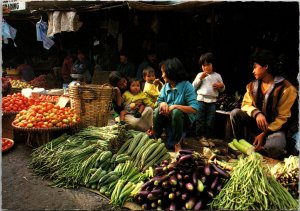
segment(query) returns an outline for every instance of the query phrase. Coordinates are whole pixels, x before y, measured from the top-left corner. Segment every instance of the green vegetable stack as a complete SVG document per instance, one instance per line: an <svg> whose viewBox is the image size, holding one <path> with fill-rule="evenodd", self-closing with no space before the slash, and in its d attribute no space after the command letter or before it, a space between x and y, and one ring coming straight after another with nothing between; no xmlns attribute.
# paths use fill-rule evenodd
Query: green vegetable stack
<svg viewBox="0 0 300 211"><path fill-rule="evenodd" d="M296 209L299 207L297 202L286 189L277 182L274 177L267 177L270 173L265 169L262 168L262 163L260 157L253 153L244 159L240 159L237 165L231 173L231 177L217 196L213 200L210 204L211 209L240 210L281 210Z"/></svg>

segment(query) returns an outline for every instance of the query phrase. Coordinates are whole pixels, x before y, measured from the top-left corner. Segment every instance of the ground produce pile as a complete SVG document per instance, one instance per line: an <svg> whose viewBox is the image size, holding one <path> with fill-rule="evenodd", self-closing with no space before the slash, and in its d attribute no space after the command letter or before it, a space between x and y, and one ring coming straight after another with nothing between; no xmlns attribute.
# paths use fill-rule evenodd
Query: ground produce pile
<svg viewBox="0 0 300 211"><path fill-rule="evenodd" d="M298 203L285 188L278 183L275 178L270 175L270 172L262 167L261 157L254 153L251 154L251 155L239 160L238 164L231 173L231 177L217 196L212 201L210 204L210 209L248 210L277 210L298 209Z"/></svg>
<svg viewBox="0 0 300 211"><path fill-rule="evenodd" d="M215 163L207 163L204 158L199 153L189 150L180 150L175 162L170 163L167 161L163 161L160 165L155 168L155 173L154 177L146 182L142 187L136 198L137 203L141 204L143 209L148 210L148 209L169 210L182 210L189 209L198 210L207 208L207 205L212 199L222 188L223 184L230 176L227 172L223 170Z"/></svg>
<svg viewBox="0 0 300 211"><path fill-rule="evenodd" d="M125 201L132 199L139 191L144 181L153 175L153 170L151 166L157 164L163 160L169 160L170 156L161 140L155 141L154 139L150 139L146 133L139 132L132 130L125 130L124 126L119 126L115 125L104 127L89 127L72 136L65 134L34 150L30 164L33 171L47 179L52 180L54 186L70 188L84 186L96 190L105 195L111 198L111 203L115 206L122 206Z"/></svg>

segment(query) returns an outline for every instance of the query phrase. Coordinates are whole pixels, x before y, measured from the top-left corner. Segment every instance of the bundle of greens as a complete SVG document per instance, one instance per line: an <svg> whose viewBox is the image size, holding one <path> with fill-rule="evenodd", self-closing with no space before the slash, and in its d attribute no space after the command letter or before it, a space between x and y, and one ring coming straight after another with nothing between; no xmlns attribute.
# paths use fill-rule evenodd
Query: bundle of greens
<svg viewBox="0 0 300 211"><path fill-rule="evenodd" d="M240 159L237 165L231 173L231 177L217 196L213 200L210 204L210 208L215 209L238 210L273 210L280 209L278 210L297 209L298 207L298 203L284 187L278 183L274 177L270 176L270 172L266 169L263 169L262 164L261 157L254 153L242 159Z"/></svg>

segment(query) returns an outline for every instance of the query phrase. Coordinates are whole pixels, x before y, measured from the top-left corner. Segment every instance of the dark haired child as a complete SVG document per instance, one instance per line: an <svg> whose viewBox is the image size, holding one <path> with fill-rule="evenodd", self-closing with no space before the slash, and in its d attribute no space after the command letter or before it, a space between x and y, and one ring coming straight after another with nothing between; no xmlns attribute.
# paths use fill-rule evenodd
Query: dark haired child
<svg viewBox="0 0 300 211"><path fill-rule="evenodd" d="M215 72L215 61L214 57L212 53L209 52L201 55L199 61L199 65L201 65L203 72L198 73L192 84L197 94L197 100L199 104L199 109L197 114L196 125L196 135L199 137L212 138L214 126L216 107L216 103L219 92L223 92L225 90L225 86L222 79L221 75Z"/></svg>
<svg viewBox="0 0 300 211"><path fill-rule="evenodd" d="M160 93L161 87L162 89L163 83L158 79L156 79L155 72L155 71L152 67L148 66L143 70L143 77L145 81L145 83L143 91L151 101L151 102L155 104Z"/></svg>
<svg viewBox="0 0 300 211"><path fill-rule="evenodd" d="M132 115L136 118L140 118L145 108L145 106L149 106L154 107L154 103L151 102L146 95L141 89L141 82L137 79L131 79L129 82L129 90L125 91L123 95L122 94L123 102L123 108L124 108L120 113L120 124L124 124L125 115L128 114Z"/></svg>

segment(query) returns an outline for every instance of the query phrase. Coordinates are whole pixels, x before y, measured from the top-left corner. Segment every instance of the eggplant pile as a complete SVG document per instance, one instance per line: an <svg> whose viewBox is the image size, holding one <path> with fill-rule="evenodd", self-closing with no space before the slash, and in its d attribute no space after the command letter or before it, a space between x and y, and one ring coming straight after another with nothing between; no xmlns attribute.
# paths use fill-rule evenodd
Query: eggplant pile
<svg viewBox="0 0 300 211"><path fill-rule="evenodd" d="M243 97L237 94L239 93L235 93L235 95L231 95L224 93L220 95L217 100L216 105L217 110L230 111L236 108L240 108L241 106L242 98Z"/></svg>
<svg viewBox="0 0 300 211"><path fill-rule="evenodd" d="M156 209L161 210L196 210L207 209L207 204L211 202L212 198L221 190L225 181L230 177L229 173L224 170L214 163L209 163L198 153L194 151L186 149L181 149L175 161L170 163L166 160L162 161L155 169L155 173L153 178L145 182L135 199L137 203L141 205L144 210Z"/></svg>

